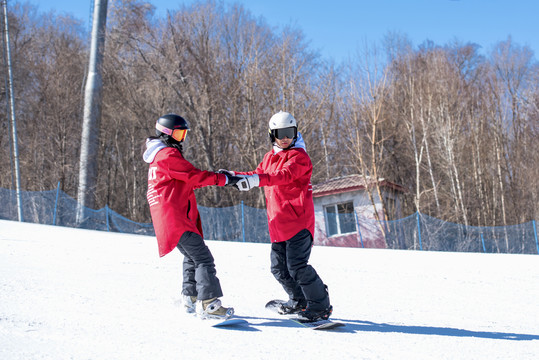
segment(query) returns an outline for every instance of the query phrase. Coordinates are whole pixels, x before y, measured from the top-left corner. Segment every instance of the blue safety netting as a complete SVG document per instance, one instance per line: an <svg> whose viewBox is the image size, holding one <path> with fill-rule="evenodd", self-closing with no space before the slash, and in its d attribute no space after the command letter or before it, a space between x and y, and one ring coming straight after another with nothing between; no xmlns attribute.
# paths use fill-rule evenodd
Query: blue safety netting
<svg viewBox="0 0 539 360"><path fill-rule="evenodd" d="M420 213L416 213L405 218L393 221L385 222L386 236L386 242L389 248L398 249L412 249L438 251L473 252L533 254L539 252L537 241L536 227L534 221L516 225L491 227L485 227L467 226L445 221Z"/></svg>
<svg viewBox="0 0 539 360"><path fill-rule="evenodd" d="M27 222L79 228L154 236L155 232L152 224L135 222L117 213L106 206L98 211L84 207L82 221L77 221L78 202L61 190L38 191L21 191L23 220ZM269 243L267 216L265 210L239 205L221 208L198 207L202 220L202 225L205 238L214 240L260 242ZM18 220L16 191L0 188L0 219L11 220ZM246 227L249 231L245 231Z"/></svg>
<svg viewBox="0 0 539 360"><path fill-rule="evenodd" d="M531 254L539 254L539 246L535 221L509 226L485 227L466 226L441 220L424 214L417 213L402 219L383 222L386 244L389 249L408 249L440 251ZM126 218L107 207L97 210L84 208L83 220L77 221L77 201L58 189L47 191L21 191L22 212L24 221L34 223L155 236L152 223L138 223ZM265 209L259 209L239 204L231 207L215 208L199 206L205 239L269 243L267 215ZM16 191L0 188L0 219L11 220L18 220Z"/></svg>

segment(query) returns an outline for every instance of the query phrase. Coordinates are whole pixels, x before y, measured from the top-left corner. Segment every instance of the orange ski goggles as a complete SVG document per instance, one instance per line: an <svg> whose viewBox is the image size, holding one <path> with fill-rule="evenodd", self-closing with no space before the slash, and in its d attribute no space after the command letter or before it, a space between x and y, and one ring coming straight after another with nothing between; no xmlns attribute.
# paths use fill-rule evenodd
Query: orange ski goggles
<svg viewBox="0 0 539 360"><path fill-rule="evenodd" d="M187 133L188 129L170 129L165 127L158 123L156 123L156 129L170 136L174 139L179 142L184 141Z"/></svg>

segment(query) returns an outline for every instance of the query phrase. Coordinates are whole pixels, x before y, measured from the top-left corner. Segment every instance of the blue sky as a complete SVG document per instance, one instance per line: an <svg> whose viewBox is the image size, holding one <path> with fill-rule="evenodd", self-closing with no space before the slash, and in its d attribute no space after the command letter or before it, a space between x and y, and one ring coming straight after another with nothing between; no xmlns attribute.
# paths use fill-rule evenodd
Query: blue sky
<svg viewBox="0 0 539 360"><path fill-rule="evenodd" d="M225 4L240 3L256 17L263 16L269 25L278 29L286 25L292 25L302 30L314 51L318 49L324 58L332 58L339 62L356 53L357 49L362 49L365 43L381 45L383 37L390 31L406 34L416 47L428 39L441 46L456 40L464 43L471 42L481 45L483 54L489 53L493 45L500 41L504 41L511 35L513 42L522 46L527 45L535 52L535 59L539 59L539 0L330 0L224 0ZM54 10L58 14L69 14L88 23L90 18L93 0L8 0L8 4L15 1L21 2L26 1L38 5L40 11ZM155 6L158 15L164 15L168 9L177 9L182 3L189 4L194 0L147 0ZM115 0L108 0L110 5Z"/></svg>

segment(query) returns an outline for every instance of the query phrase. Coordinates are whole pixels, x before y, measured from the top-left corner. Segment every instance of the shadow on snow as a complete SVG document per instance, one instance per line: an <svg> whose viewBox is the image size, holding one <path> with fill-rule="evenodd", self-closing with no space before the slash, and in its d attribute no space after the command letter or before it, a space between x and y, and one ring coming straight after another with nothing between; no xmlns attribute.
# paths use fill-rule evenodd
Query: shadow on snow
<svg viewBox="0 0 539 360"><path fill-rule="evenodd" d="M475 331L445 327L423 326L393 325L395 324L376 323L368 321L360 321L337 319L333 320L345 322L348 327L355 331L367 332L400 333L406 334L425 335L450 336L453 337L470 337L490 339L509 340L522 341L539 340L539 335L525 334L481 331Z"/></svg>
<svg viewBox="0 0 539 360"><path fill-rule="evenodd" d="M522 341L539 340L539 335L501 332L476 331L446 327L426 326L419 326L399 325L356 320L351 320L332 318L331 320L342 322L346 324L346 326L331 331L348 333L363 332L398 333L407 334L444 336L457 337L468 337L490 339L505 340ZM248 326L238 327L238 329L255 331L256 327L268 326L271 327L279 327L302 328L302 326L286 318L265 318L245 316L236 316L246 320L268 320L264 322L255 324L249 322Z"/></svg>

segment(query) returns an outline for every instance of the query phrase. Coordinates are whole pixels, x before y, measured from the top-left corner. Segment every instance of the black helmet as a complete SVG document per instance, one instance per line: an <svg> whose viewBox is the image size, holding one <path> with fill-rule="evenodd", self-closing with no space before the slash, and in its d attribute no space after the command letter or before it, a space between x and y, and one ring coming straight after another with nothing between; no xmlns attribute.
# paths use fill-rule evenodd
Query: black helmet
<svg viewBox="0 0 539 360"><path fill-rule="evenodd" d="M170 113L162 116L157 120L156 125L156 135L159 136L167 135L179 142L182 142L185 138L187 131L189 127L186 120L180 116L175 114Z"/></svg>

